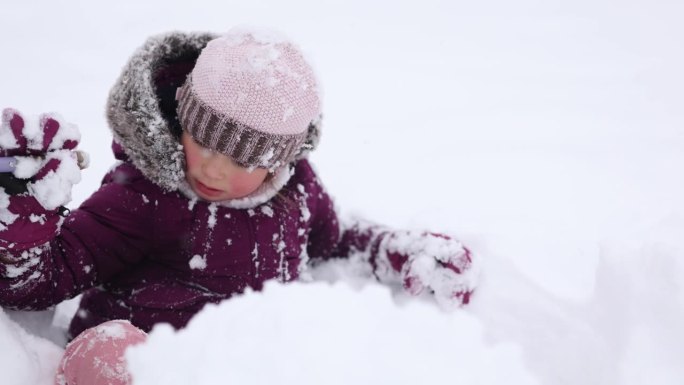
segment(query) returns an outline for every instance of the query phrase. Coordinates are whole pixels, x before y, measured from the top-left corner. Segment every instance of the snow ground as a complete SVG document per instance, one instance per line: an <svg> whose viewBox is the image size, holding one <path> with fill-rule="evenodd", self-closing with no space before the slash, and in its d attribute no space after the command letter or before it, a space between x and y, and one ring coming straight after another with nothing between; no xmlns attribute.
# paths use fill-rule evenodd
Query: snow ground
<svg viewBox="0 0 684 385"><path fill-rule="evenodd" d="M83 149L91 153L91 165L74 191L74 206L87 197L112 162L103 108L107 92L128 56L150 34L176 29L221 31L239 23L277 28L302 45L315 65L324 88L325 126L321 146L311 158L340 208L400 228L426 228L455 234L484 261L483 284L468 309L441 314L430 302L386 295L376 284L344 283L269 288L201 313L185 333L173 335L163 328L153 334L145 358L133 356L134 365L141 365L139 385L156 383L147 376L170 359L164 352L189 352L178 378L192 378L196 384L211 384L230 378L246 383L274 383L299 372L297 384L319 381L328 372L330 383L407 381L413 376L436 383L496 383L496 372L506 373L507 383L678 384L684 381L683 283L684 177L680 166L684 160L684 56L682 52L684 3L664 0L494 1L259 1L240 2L120 1L109 5L71 0L61 2L5 1L0 18L2 46L0 104L32 113L55 110L81 127ZM3 385L47 384L59 355L61 335L74 304L66 304L55 313L0 313L0 371ZM394 368L388 380L372 378L372 366L362 366L354 378L354 367L374 362ZM216 362L214 355L236 356L254 358L236 365ZM227 317L234 327L209 332L200 325L216 325ZM285 348L246 350L246 346L282 346L294 338L302 343ZM261 365L262 378L249 377L253 364ZM323 323L312 327L301 314Z"/></svg>

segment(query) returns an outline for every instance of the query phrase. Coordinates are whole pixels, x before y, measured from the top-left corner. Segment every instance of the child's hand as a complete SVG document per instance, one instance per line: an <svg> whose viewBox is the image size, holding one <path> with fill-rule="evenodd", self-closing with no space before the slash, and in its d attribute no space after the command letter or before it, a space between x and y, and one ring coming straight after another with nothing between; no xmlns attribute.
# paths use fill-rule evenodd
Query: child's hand
<svg viewBox="0 0 684 385"><path fill-rule="evenodd" d="M19 112L12 109L5 109L2 114L2 123L0 127L0 156L7 157L6 161L10 162L13 170L11 175L4 174L2 179L26 180L28 192L47 210L52 210L67 203L70 199L72 185L80 181L80 172L78 158L74 150L80 139L80 134L75 125L65 122L57 114L43 114L34 119L28 119ZM6 189L5 193L14 194Z"/></svg>
<svg viewBox="0 0 684 385"><path fill-rule="evenodd" d="M386 259L385 269L390 269L399 274L405 288L411 294L418 295L427 290L431 291L439 303L448 307L459 306L468 303L476 284L477 274L472 265L472 256L469 250L456 240L442 234L426 233L404 232L392 232L383 243ZM383 269L382 264L383 257L378 262L378 269Z"/></svg>
<svg viewBox="0 0 684 385"><path fill-rule="evenodd" d="M10 161L12 172L1 174L3 183L10 182L15 189L18 183L25 183L25 189L11 192L8 183L0 188L0 248L12 248L20 250L36 246L48 241L57 231L59 219L58 208L70 201L72 185L80 181L80 168L74 150L80 139L80 135L75 125L64 122L59 116L52 114L43 114L34 119L28 119L16 110L6 108L2 113L2 121L0 125L0 155Z"/></svg>

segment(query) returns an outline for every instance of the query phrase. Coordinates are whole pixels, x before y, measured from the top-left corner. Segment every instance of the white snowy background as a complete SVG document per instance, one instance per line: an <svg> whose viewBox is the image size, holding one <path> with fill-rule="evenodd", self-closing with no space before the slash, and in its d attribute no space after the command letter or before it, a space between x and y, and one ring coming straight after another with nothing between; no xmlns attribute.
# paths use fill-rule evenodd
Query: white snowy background
<svg viewBox="0 0 684 385"><path fill-rule="evenodd" d="M91 153L91 164L74 190L74 207L94 191L113 160L103 109L108 91L130 54L151 34L175 30L221 32L237 24L280 29L302 46L315 66L324 90L325 125L322 143L311 159L342 210L399 228L427 228L456 235L482 259L484 274L470 307L445 313L427 298L409 299L376 284L356 281L343 266L332 266L323 276L342 275L338 282L270 286L204 311L183 332L175 334L163 326L153 332L148 344L130 352L136 384L492 384L684 384L684 172L684 26L684 3L678 0L365 1L361 0L140 1L120 0L115 2L3 0L0 9L0 107L12 106L30 114L53 110L79 125L83 138L81 148ZM53 312L28 313L0 310L0 382L4 385L48 385L62 349L62 333L75 306L69 302Z"/></svg>

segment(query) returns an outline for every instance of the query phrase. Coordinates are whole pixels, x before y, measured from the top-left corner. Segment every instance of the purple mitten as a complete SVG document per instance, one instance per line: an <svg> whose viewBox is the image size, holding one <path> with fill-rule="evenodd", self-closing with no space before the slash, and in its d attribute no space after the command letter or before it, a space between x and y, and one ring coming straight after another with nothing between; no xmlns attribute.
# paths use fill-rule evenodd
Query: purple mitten
<svg viewBox="0 0 684 385"><path fill-rule="evenodd" d="M380 245L376 259L376 275L389 279L401 280L406 290L413 295L418 295L427 290L431 291L438 303L447 307L460 306L468 303L477 283L477 269L473 268L472 253L459 242L446 235L425 232L421 233L406 231L395 231L390 233L385 237Z"/></svg>
<svg viewBox="0 0 684 385"><path fill-rule="evenodd" d="M73 151L80 139L80 134L74 125L65 122L56 114L44 114L33 120L29 120L18 111L11 109L5 109L2 114L2 122L0 126L0 156L13 156L15 161L13 177L27 181L27 192L16 195L10 195L0 186L0 248L21 251L46 243L56 234L60 222L59 207L71 200L71 186L80 180L80 170Z"/></svg>

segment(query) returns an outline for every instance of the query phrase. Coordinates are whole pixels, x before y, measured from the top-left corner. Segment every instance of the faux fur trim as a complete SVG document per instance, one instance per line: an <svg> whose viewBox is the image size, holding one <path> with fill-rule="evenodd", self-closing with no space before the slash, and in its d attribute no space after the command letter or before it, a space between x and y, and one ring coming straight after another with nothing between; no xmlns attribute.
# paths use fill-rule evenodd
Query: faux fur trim
<svg viewBox="0 0 684 385"><path fill-rule="evenodd" d="M168 123L163 117L153 83L153 75L156 69L168 59L190 54L197 56L207 43L218 35L208 33L194 33L173 32L151 37L132 55L110 92L107 104L106 115L115 140L121 145L129 159L147 178L167 191L176 191L185 180L185 160L183 150L177 138L172 134Z"/></svg>
<svg viewBox="0 0 684 385"><path fill-rule="evenodd" d="M123 149L130 162L148 179L166 191L178 191L191 199L200 199L186 182L185 175L185 158L182 146L172 132L169 122L164 118L156 92L153 77L157 69L165 62L171 59L187 56L197 56L210 40L218 36L211 33L194 33L172 32L151 37L132 55L110 92L107 104L107 118L115 140ZM241 209L255 207L273 198L288 181L292 173L292 164L276 169L274 177L264 184L255 192L247 197L217 203L223 206ZM320 116L310 125L306 140L296 157L297 160L305 158L318 142L321 122Z"/></svg>

